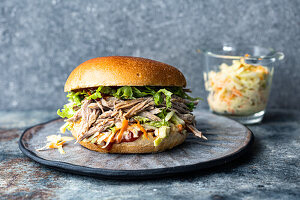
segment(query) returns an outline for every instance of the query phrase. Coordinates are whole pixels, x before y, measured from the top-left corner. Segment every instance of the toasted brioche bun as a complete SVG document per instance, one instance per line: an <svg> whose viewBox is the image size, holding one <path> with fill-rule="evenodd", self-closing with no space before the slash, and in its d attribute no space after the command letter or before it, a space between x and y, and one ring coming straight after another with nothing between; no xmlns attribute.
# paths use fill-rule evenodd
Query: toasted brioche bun
<svg viewBox="0 0 300 200"><path fill-rule="evenodd" d="M141 136L136 140L132 142L126 142L118 143L120 144L114 143L111 148L111 149L108 150L103 148L99 145L94 144L89 142L81 141L79 142L80 144L88 149L99 152L104 153L119 153L123 154L128 153L128 154L139 153L152 153L166 151L164 150L170 149L184 142L188 134L189 133L171 132L170 131L170 135L161 142L158 146L154 146L154 142L155 138L151 135L153 134L148 134L148 139L147 139L142 136ZM76 123L71 131L73 136L77 139L76 128L79 128L80 123Z"/></svg>
<svg viewBox="0 0 300 200"><path fill-rule="evenodd" d="M64 91L69 92L73 90L87 88L103 86L173 86L186 87L186 81L184 75L176 68L164 63L148 59L136 57L114 56L108 57L100 57L91 59L83 63L73 70L67 80L65 86Z"/></svg>

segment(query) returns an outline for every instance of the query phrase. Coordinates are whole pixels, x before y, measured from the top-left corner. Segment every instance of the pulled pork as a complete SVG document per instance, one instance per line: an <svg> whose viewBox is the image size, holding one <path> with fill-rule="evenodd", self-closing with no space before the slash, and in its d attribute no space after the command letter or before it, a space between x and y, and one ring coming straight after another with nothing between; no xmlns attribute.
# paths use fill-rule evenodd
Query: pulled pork
<svg viewBox="0 0 300 200"><path fill-rule="evenodd" d="M133 141L132 138L137 138L144 132L145 134L145 129L153 131L153 126L141 127L138 121L139 131L130 130L131 137L127 135L121 135L124 131L124 127L129 127L128 123L133 123L137 122L134 117L138 117L139 116L150 121L154 121L158 122L162 120L158 115L162 109L166 109L164 103L157 105L155 103L153 97L144 97L131 100L123 100L110 96L99 99L91 100L84 99L80 108L79 107L73 117L67 119L67 122L73 123L80 120L80 128L76 129L77 139L79 141L86 139L92 140L95 135L99 136L97 142L101 142L105 148L111 141L119 142L124 140L127 141ZM206 139L202 134L202 133L195 128L195 118L189 109L186 104L192 103L197 106L198 101L192 101L173 95L171 99L172 107L167 109L168 112L174 111L178 117L185 122L185 128L201 138ZM114 127L119 130L119 132L110 130Z"/></svg>

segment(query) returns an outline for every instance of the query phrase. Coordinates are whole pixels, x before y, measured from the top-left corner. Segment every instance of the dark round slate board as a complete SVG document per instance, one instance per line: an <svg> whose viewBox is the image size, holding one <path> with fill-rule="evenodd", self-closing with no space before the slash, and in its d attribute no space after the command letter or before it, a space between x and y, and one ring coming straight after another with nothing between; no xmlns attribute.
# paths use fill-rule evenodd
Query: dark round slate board
<svg viewBox="0 0 300 200"><path fill-rule="evenodd" d="M244 126L230 119L207 112L194 112L196 117L198 130L201 130L208 139L208 141L204 141L191 135L187 139L183 144L171 150L164 152L153 154L103 154L89 150L71 141L63 147L66 153L62 155L56 150L38 151L34 150L45 145L47 135L58 134L59 128L63 123L62 119L53 120L27 129L21 136L19 142L19 147L24 154L37 162L50 167L67 172L97 177L101 177L119 179L132 179L160 177L198 170L224 164L242 155L250 146L253 143L254 137L251 131Z"/></svg>

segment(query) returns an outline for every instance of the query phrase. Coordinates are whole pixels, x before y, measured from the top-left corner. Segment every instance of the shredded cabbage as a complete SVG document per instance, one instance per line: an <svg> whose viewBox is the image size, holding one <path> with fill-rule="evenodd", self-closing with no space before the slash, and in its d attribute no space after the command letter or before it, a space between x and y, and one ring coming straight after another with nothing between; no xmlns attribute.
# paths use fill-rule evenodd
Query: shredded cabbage
<svg viewBox="0 0 300 200"><path fill-rule="evenodd" d="M140 116L134 116L134 119L138 121L143 124L150 121L150 119Z"/></svg>

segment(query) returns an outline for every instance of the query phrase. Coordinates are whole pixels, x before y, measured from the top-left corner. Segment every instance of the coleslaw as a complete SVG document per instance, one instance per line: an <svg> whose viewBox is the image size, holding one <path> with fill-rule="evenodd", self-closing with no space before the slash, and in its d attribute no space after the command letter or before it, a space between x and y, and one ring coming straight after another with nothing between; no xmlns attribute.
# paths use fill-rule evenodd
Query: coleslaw
<svg viewBox="0 0 300 200"><path fill-rule="evenodd" d="M213 111L221 114L240 115L250 115L264 110L267 104L273 72L273 68L270 72L267 67L261 65L257 66L245 63L245 59L243 58L239 60L233 60L233 62L230 66L224 63L219 66L220 71L210 71L208 74L204 73L205 87L209 93L208 98L208 104Z"/></svg>
<svg viewBox="0 0 300 200"><path fill-rule="evenodd" d="M47 136L47 139L48 143L43 147L35 150L38 151L39 151L51 149L59 149L57 150L61 153L59 154L65 154L65 152L63 148L63 146L66 142L71 141L75 139L74 137L63 136L59 135L49 135L51 136Z"/></svg>

